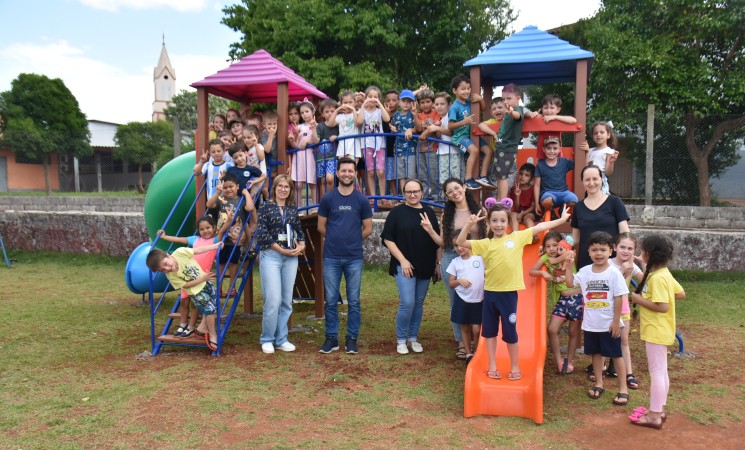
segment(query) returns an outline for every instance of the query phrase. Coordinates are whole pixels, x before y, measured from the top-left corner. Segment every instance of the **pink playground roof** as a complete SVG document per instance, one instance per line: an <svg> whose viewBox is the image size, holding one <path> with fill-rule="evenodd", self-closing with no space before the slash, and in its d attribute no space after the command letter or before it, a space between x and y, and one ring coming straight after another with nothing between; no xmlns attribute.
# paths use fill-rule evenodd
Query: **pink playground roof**
<svg viewBox="0 0 745 450"><path fill-rule="evenodd" d="M195 88L206 88L208 93L241 102L256 103L277 103L277 88L279 83L288 82L289 101L300 100L306 97L328 98L325 94L284 65L265 50L260 49L226 68L191 85Z"/></svg>

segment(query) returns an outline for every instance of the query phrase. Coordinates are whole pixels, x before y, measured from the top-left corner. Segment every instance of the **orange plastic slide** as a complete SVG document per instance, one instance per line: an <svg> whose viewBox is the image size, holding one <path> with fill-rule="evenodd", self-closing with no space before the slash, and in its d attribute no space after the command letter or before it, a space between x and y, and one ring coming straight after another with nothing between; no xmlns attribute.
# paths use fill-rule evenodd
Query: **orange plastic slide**
<svg viewBox="0 0 745 450"><path fill-rule="evenodd" d="M517 324L519 348L519 363L522 373L522 379L518 381L509 381L506 376L510 371L510 363L506 345L501 339L501 329L498 337L497 354L497 367L502 376L499 380L487 378L488 359L484 337L480 338L478 348L466 371L464 395L464 416L489 415L524 417L532 419L537 425L543 423L543 386L544 366L547 349L546 314L546 281L542 278L529 276L529 270L538 258L539 243L524 247L523 266L526 289L518 292Z"/></svg>

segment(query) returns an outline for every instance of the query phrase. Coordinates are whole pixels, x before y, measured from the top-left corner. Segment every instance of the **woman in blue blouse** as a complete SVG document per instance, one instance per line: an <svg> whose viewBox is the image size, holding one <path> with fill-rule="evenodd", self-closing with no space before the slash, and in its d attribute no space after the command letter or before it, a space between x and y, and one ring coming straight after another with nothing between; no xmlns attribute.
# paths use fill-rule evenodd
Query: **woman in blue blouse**
<svg viewBox="0 0 745 450"><path fill-rule="evenodd" d="M292 310L292 297L298 264L298 256L305 250L305 241L293 195L295 183L286 175L279 175L275 178L271 201L263 202L258 212L257 244L260 251L260 273L264 303L263 310L262 333L260 339L262 351L266 353L274 353L275 348L288 352L293 351L297 348L288 341L288 323Z"/></svg>

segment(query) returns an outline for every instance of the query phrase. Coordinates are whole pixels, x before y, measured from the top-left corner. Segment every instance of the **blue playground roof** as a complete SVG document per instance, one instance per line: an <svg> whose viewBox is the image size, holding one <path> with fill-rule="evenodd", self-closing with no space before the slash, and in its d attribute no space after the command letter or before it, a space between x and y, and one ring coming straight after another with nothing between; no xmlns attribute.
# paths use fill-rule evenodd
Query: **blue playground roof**
<svg viewBox="0 0 745 450"><path fill-rule="evenodd" d="M527 26L522 30L506 38L464 64L464 67L481 66L481 79L491 79L494 86L501 86L513 82L522 85L532 85L575 81L576 67L576 60L588 59L591 65L594 54L559 38L534 26ZM588 64L588 75L590 69Z"/></svg>

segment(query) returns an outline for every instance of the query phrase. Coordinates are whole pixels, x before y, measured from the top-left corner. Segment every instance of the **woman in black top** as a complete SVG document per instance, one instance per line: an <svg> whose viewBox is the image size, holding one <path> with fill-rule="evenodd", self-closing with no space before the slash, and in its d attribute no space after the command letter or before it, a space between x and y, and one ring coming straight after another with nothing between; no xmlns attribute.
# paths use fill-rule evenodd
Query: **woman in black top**
<svg viewBox="0 0 745 450"><path fill-rule="evenodd" d="M437 249L442 244L438 222L434 212L431 208L420 203L423 190L421 183L415 178L404 183L404 193L405 202L391 210L386 220L381 237L391 254L389 273L396 278L400 301L396 319L397 351L400 355L408 353L407 340L413 352L423 352L422 346L417 340L422 318L423 306L430 280L436 273Z"/></svg>
<svg viewBox="0 0 745 450"><path fill-rule="evenodd" d="M575 205L571 220L572 234L574 245L577 250L577 270L592 263L589 254L588 240L591 234L596 231L606 231L614 237L620 233L629 231L629 216L622 201L618 196L603 194L601 190L602 182L602 175L599 168L594 165L588 165L582 170L581 177L587 196Z"/></svg>
<svg viewBox="0 0 745 450"><path fill-rule="evenodd" d="M274 353L275 348L285 351L295 351L295 346L288 341L288 323L292 310L292 297L298 265L298 256L304 252L305 240L298 215L297 208L294 204L293 181L286 175L280 175L275 178L272 195L272 200L262 203L258 213L257 245L260 250L260 273L262 285L262 294L264 302L263 311L262 332L260 340L263 353Z"/></svg>

